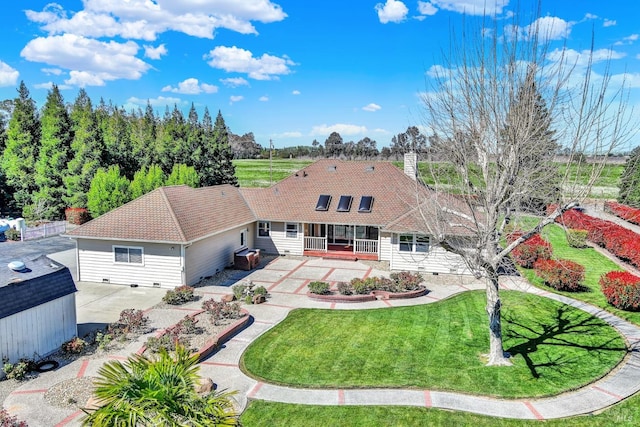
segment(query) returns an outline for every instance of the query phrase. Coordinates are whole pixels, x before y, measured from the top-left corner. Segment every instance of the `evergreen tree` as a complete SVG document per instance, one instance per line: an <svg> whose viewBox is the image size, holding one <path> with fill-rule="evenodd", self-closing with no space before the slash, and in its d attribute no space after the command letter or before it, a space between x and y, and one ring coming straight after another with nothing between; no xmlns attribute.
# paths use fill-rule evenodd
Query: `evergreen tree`
<svg viewBox="0 0 640 427"><path fill-rule="evenodd" d="M20 210L31 203L31 197L36 188L35 183L35 164L38 153L40 137L40 124L38 120L35 103L31 98L25 83L21 82L18 91L19 95L14 101L13 113L9 122L6 144L1 161L7 185L12 189L16 209Z"/></svg>
<svg viewBox="0 0 640 427"><path fill-rule="evenodd" d="M6 178L3 170L0 166L0 215L8 213L13 211L13 199L11 196L11 190L6 181ZM6 125L5 119L3 114L0 114L0 153L4 152L6 145L7 140Z"/></svg>
<svg viewBox="0 0 640 427"><path fill-rule="evenodd" d="M640 208L640 146L633 149L627 161L626 161L624 170L620 178L618 201L633 207Z"/></svg>
<svg viewBox="0 0 640 427"><path fill-rule="evenodd" d="M131 121L123 109L110 105L106 106L102 100L97 112L98 120L104 140L106 155L105 165L118 165L121 169L123 175L129 179L132 179L136 171L140 170L140 161L135 156L133 150L131 136Z"/></svg>
<svg viewBox="0 0 640 427"><path fill-rule="evenodd" d="M93 218L95 218L124 204L131 200L129 192L129 180L120 174L120 169L118 165L112 165L106 170L103 168L98 169L91 183L90 189L87 195L87 206L89 211Z"/></svg>
<svg viewBox="0 0 640 427"><path fill-rule="evenodd" d="M233 154L229 144L229 131L219 110L215 123L211 129L207 110L205 110L205 115L203 119L203 130L204 134L203 155L196 169L200 177L200 184L203 186L208 186L229 183L227 184L237 185L237 178L235 175L235 168L232 162Z"/></svg>
<svg viewBox="0 0 640 427"><path fill-rule="evenodd" d="M143 167L140 171L136 172L129 188L129 192L131 199L135 199L151 191L164 185L165 181L165 176L161 168L157 165L153 165L148 168Z"/></svg>
<svg viewBox="0 0 640 427"><path fill-rule="evenodd" d="M137 163L142 167L148 167L154 164L159 164L160 160L157 150L158 121L151 105L148 101L144 113L140 112L139 116L133 116L130 118L131 122L131 134L133 157L137 159Z"/></svg>
<svg viewBox="0 0 640 427"><path fill-rule="evenodd" d="M335 158L339 157L343 152L343 139L341 135L337 132L332 132L325 141L325 153L327 157L331 156Z"/></svg>
<svg viewBox="0 0 640 427"><path fill-rule="evenodd" d="M61 94L57 86L55 84L48 93L41 120L41 143L35 167L36 171L35 182L37 186L37 190L33 198L33 203L38 206L38 210L44 219L57 219L62 217L65 206L63 199L66 194L63 179L69 161L73 136L72 125ZM31 215L24 214L32 217L36 212L31 209Z"/></svg>
<svg viewBox="0 0 640 427"><path fill-rule="evenodd" d="M199 187L199 177L197 173L193 167L182 164L175 164L170 174L165 183L165 185L187 185L191 187L195 188Z"/></svg>
<svg viewBox="0 0 640 427"><path fill-rule="evenodd" d="M81 88L71 109L70 117L73 127L74 137L71 146L71 156L64 179L66 193L64 200L67 206L85 208L87 207L87 193L94 175L98 168L103 166L104 144L100 127L90 99L84 89Z"/></svg>

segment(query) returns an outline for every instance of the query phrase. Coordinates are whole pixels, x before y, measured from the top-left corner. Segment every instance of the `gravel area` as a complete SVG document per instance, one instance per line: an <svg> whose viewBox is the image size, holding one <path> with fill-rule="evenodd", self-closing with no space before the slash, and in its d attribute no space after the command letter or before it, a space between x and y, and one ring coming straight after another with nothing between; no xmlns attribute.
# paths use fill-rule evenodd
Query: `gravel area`
<svg viewBox="0 0 640 427"><path fill-rule="evenodd" d="M45 393L44 398L46 402L54 406L67 409L80 409L85 407L93 392L94 387L93 382L95 378L91 377L84 377L80 378L74 378L63 381L53 386Z"/></svg>

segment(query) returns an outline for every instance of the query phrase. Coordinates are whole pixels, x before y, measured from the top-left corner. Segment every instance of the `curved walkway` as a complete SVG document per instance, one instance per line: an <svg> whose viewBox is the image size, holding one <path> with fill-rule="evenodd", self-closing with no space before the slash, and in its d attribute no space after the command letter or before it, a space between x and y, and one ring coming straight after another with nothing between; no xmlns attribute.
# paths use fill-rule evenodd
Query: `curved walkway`
<svg viewBox="0 0 640 427"><path fill-rule="evenodd" d="M410 389L303 389L279 386L258 381L245 375L239 368L240 357L251 342L284 319L291 310L297 308L362 309L427 304L464 291L484 288L482 283L441 276L429 276L426 281L431 292L426 296L409 300L391 300L354 304L339 304L313 301L306 297L306 285L313 280L342 281L354 277L365 277L386 274L360 262L334 261L318 259L295 259L287 257L277 259L263 269L252 272L246 279L250 279L257 285L265 285L272 295L268 303L247 307L254 319L253 323L230 340L217 352L200 364L201 374L214 379L220 389L237 390L236 400L240 408L246 407L249 399L319 405L396 405L430 407L472 412L497 417L529 419L547 419L573 416L598 411L618 402L640 390L640 328L591 305L535 288L519 277L506 277L502 284L502 289L514 289L539 295L565 303L588 312L608 322L624 336L631 350L623 362L610 374L598 381L575 391L549 398L508 400L438 391ZM81 411L57 408L47 404L43 397L48 389L64 380L86 376L94 376L105 361L114 358L120 359L133 352L138 342L116 354L101 358L78 360L53 372L46 373L22 386L9 395L3 404L11 413L28 422L31 427L80 425ZM165 327L179 320L190 307L149 313L155 326ZM196 289L205 299L230 293L232 281L224 286L209 286Z"/></svg>

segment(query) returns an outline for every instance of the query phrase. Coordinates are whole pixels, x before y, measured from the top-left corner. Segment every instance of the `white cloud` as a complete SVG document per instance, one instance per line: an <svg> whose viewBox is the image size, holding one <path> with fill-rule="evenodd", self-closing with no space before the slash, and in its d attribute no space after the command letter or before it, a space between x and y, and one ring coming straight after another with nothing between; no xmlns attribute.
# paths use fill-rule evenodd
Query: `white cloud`
<svg viewBox="0 0 640 427"><path fill-rule="evenodd" d="M385 4L379 3L375 5L375 9L378 15L380 22L384 24L391 22L398 23L404 21L408 13L408 9L406 5L401 1L395 0L387 0Z"/></svg>
<svg viewBox="0 0 640 427"><path fill-rule="evenodd" d="M523 27L524 33L527 37L536 36L542 41L551 40L559 40L568 37L574 24L573 22L569 22L557 17L545 16L538 19L531 24Z"/></svg>
<svg viewBox="0 0 640 427"><path fill-rule="evenodd" d="M242 96L237 96L233 95L229 97L230 101L230 104L232 104L236 102L242 101L245 98Z"/></svg>
<svg viewBox="0 0 640 427"><path fill-rule="evenodd" d="M582 50L581 52L571 49L556 49L548 54L547 58L553 62L564 60L567 65L574 66L582 68L588 65L590 61L594 64L596 63L624 58L627 53L615 51L610 49L599 49L592 52L589 50Z"/></svg>
<svg viewBox="0 0 640 427"><path fill-rule="evenodd" d="M217 93L218 89L217 86L204 83L199 83L198 79L194 78L190 78L178 83L177 88L169 85L162 88L162 92L169 92L185 94L199 94L203 92L206 93Z"/></svg>
<svg viewBox="0 0 640 427"><path fill-rule="evenodd" d="M298 90L293 90L292 93L294 95L299 95L302 93Z"/></svg>
<svg viewBox="0 0 640 427"><path fill-rule="evenodd" d="M21 52L21 56L29 61L46 63L53 66L70 70L70 79L64 82L71 85L82 86L92 85L99 86L104 85L106 81L121 79L137 80L151 67L147 63L136 57L139 47L136 43L131 41L120 43L114 41L104 42L71 34L65 34L59 36L39 37L30 41Z"/></svg>
<svg viewBox="0 0 640 427"><path fill-rule="evenodd" d="M144 45L145 52L144 56L151 59L157 60L161 58L161 56L166 55L168 52L164 44L161 44L160 46L154 47L150 45Z"/></svg>
<svg viewBox="0 0 640 427"><path fill-rule="evenodd" d="M381 106L378 105L374 103L371 103L367 105L361 108L365 111L373 112L377 111L381 109Z"/></svg>
<svg viewBox="0 0 640 427"><path fill-rule="evenodd" d="M269 101L269 98L266 96L262 96L258 99L260 100L258 101L265 102Z"/></svg>
<svg viewBox="0 0 640 427"><path fill-rule="evenodd" d="M365 126L361 126L349 124L335 124L331 125L321 124L323 125L314 126L311 132L311 136L318 135L328 135L333 132L337 132L342 135L353 135L364 134L367 132L367 128Z"/></svg>
<svg viewBox="0 0 640 427"><path fill-rule="evenodd" d="M441 78L447 76L452 71L438 64L432 66L426 71L426 75L433 78Z"/></svg>
<svg viewBox="0 0 640 427"><path fill-rule="evenodd" d="M151 106L156 107L163 107L173 105L187 104L179 98L158 96L157 98L143 99L135 97L131 97L127 99L127 103L124 107L131 106L146 106L148 102Z"/></svg>
<svg viewBox="0 0 640 427"><path fill-rule="evenodd" d="M287 57L280 57L264 54L258 58L253 56L252 52L235 46L231 47L218 46L205 55L205 59L209 59L208 64L214 68L222 69L228 72L232 72L247 73L248 77L257 80L271 80L278 79L278 75L285 75L291 72L289 67L296 64Z"/></svg>
<svg viewBox="0 0 640 427"><path fill-rule="evenodd" d="M438 11L438 9L433 3L429 2L418 1L418 10L421 15L425 15L430 16L435 15Z"/></svg>
<svg viewBox="0 0 640 427"><path fill-rule="evenodd" d="M0 60L0 86L15 86L17 82L19 76L19 72L4 62Z"/></svg>
<svg viewBox="0 0 640 427"><path fill-rule="evenodd" d="M432 5L440 9L470 15L498 15L502 13L504 8L508 5L509 0L431 0Z"/></svg>
<svg viewBox="0 0 640 427"><path fill-rule="evenodd" d="M214 38L216 28L224 28L244 34L258 34L251 21L267 23L281 21L287 16L280 6L268 0L223 1L217 0L158 0L154 1L144 0L83 0L84 9L77 12L66 11L60 4L50 3L41 11L26 10L27 19L42 25L42 29L51 35L56 34L72 33L88 37L121 37L154 41L159 34L168 31L175 31L202 38Z"/></svg>
<svg viewBox="0 0 640 427"><path fill-rule="evenodd" d="M58 68L42 68L41 71L46 74L49 75L54 75L58 76L63 74L64 72L64 71Z"/></svg>
<svg viewBox="0 0 640 427"><path fill-rule="evenodd" d="M46 89L48 90L52 88L54 84L52 81L42 83L34 84L33 87L37 89ZM64 85L57 85L58 89L60 90L64 90L71 89L72 87L68 85L62 84Z"/></svg>
<svg viewBox="0 0 640 427"><path fill-rule="evenodd" d="M586 20L598 19L598 16L594 14L590 13L586 13L583 19Z"/></svg>
<svg viewBox="0 0 640 427"><path fill-rule="evenodd" d="M303 136L304 135L300 132L294 131L288 131L290 132L285 132L278 134L274 135L275 138L299 138Z"/></svg>
<svg viewBox="0 0 640 427"><path fill-rule="evenodd" d="M618 41L613 45L630 45L637 41L640 36L637 34L632 34L632 35L625 37L620 41Z"/></svg>
<svg viewBox="0 0 640 427"><path fill-rule="evenodd" d="M633 88L635 89L640 88L640 73L622 73L620 74L616 74L611 76L612 87L621 87L623 86L628 89Z"/></svg>
<svg viewBox="0 0 640 427"><path fill-rule="evenodd" d="M224 85L228 87L235 88L241 86L249 86L249 82L245 79L241 77L236 77L238 78L228 78L220 79L220 80Z"/></svg>
<svg viewBox="0 0 640 427"><path fill-rule="evenodd" d="M616 26L617 25L617 21L616 20L604 19L603 26L604 27Z"/></svg>

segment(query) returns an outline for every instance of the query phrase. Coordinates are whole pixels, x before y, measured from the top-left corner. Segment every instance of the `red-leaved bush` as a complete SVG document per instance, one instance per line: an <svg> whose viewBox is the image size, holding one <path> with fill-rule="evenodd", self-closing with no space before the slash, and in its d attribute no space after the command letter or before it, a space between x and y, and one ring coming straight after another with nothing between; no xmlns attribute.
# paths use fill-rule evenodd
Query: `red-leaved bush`
<svg viewBox="0 0 640 427"><path fill-rule="evenodd" d="M537 275L544 280L547 285L557 290L564 291L577 291L582 289L582 282L584 279L584 267L581 265L572 261L563 259L538 259L535 263L533 268Z"/></svg>
<svg viewBox="0 0 640 427"><path fill-rule="evenodd" d="M539 259L550 259L552 254L552 249L551 245L537 234L535 234L514 249L511 253L511 255L516 263L525 268L532 268L535 262ZM523 233L520 231L515 231L507 236L507 241L510 243L521 237Z"/></svg>
<svg viewBox="0 0 640 427"><path fill-rule="evenodd" d="M617 308L625 310L636 310L640 309L640 278L628 272L616 271L612 271L602 275L599 282L603 293L610 304Z"/></svg>
<svg viewBox="0 0 640 427"><path fill-rule="evenodd" d="M584 229L588 231L587 239L596 244L605 248L610 252L619 258L630 263L636 267L640 267L640 236L632 231L615 223L601 219L592 217L576 210L569 210L555 220L569 228L580 229Z"/></svg>
<svg viewBox="0 0 640 427"><path fill-rule="evenodd" d="M606 211L611 213L616 216L634 224L640 224L640 210L614 201L607 201L604 205Z"/></svg>
<svg viewBox="0 0 640 427"><path fill-rule="evenodd" d="M81 225L89 221L91 217L87 209L85 208L77 208L71 207L73 208L66 208L65 213L66 219L69 223L77 225Z"/></svg>

